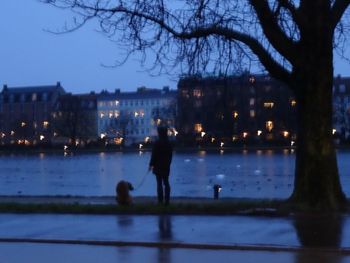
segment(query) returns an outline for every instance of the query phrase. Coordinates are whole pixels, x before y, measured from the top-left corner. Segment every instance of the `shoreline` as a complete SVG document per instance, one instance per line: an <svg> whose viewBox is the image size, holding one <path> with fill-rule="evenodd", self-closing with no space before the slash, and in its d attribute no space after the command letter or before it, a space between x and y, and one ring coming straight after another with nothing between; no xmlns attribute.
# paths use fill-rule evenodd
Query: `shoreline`
<svg viewBox="0 0 350 263"><path fill-rule="evenodd" d="M320 216L324 216L330 213L349 214L350 208L348 204L341 212L310 211L306 211L299 207L294 206L288 203L286 199L271 199L233 198L222 198L218 199L206 198L199 198L177 197L172 198L169 206L158 205L156 197L151 196L135 197L131 206L121 206L117 204L114 196L90 196L86 197L80 196L0 196L0 213L17 213L21 214L32 213L75 214L118 215L116 214L145 215L160 215L164 214L175 215L231 215L254 216L283 217L310 214L317 214Z"/></svg>

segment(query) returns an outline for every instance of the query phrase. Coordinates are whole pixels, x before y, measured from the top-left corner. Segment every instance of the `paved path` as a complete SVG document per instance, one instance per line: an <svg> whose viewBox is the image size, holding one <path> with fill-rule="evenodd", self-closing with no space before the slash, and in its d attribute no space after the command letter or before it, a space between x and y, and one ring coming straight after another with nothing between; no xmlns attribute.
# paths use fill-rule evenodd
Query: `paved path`
<svg viewBox="0 0 350 263"><path fill-rule="evenodd" d="M307 262L316 263L341 263L350 262L350 217L332 215L275 217L225 216L135 215L74 215L52 214L0 214L0 263L30 262L68 262L64 259L70 258L69 262L178 262L232 262L288 262L302 263ZM44 201L50 203L59 201L65 203L73 202L84 203L114 203L114 199L110 197L96 198L68 198L49 198ZM43 198L23 198L19 197L14 200L18 202L43 203ZM10 199L0 198L0 202L15 201ZM210 198L205 202L213 202ZM151 197L148 201L153 202Z"/></svg>

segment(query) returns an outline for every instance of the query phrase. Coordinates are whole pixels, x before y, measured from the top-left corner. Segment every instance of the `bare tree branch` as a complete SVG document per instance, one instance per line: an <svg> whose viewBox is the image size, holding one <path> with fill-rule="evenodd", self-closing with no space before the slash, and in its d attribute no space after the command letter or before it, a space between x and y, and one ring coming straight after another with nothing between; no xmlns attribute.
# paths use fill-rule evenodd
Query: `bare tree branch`
<svg viewBox="0 0 350 263"><path fill-rule="evenodd" d="M348 8L350 4L350 0L336 0L332 8L331 13L332 11L331 17L332 15L332 25L333 29L335 28L340 21L347 8Z"/></svg>
<svg viewBox="0 0 350 263"><path fill-rule="evenodd" d="M254 9L257 15L262 28L264 33L273 47L281 54L293 64L295 56L295 43L290 39L287 36L281 29L278 24L276 18L272 12L270 8L267 0L248 0Z"/></svg>

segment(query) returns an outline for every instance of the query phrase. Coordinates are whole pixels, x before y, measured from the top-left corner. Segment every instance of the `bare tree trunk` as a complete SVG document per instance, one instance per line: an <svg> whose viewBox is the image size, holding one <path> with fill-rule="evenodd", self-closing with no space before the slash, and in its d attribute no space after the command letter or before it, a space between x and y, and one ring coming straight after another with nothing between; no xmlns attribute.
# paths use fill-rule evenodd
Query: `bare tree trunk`
<svg viewBox="0 0 350 263"><path fill-rule="evenodd" d="M297 96L298 104L298 141L296 153L296 162L294 191L290 199L293 202L303 205L307 208L314 208L335 210L340 208L346 203L346 199L340 184L336 155L333 143L332 132L332 75L326 74L320 69L316 67L314 76L308 80L304 80L298 84L301 91Z"/></svg>

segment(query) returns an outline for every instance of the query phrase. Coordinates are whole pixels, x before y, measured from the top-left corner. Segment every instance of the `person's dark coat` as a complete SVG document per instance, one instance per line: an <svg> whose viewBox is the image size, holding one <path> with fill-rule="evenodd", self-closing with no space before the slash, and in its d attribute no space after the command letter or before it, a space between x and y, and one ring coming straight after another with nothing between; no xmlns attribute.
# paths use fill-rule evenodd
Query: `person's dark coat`
<svg viewBox="0 0 350 263"><path fill-rule="evenodd" d="M169 175L171 162L172 158L172 151L173 151L171 143L167 140L159 139L161 140L156 141L153 147L152 152L151 160L149 165L153 167L153 173L157 175Z"/></svg>

